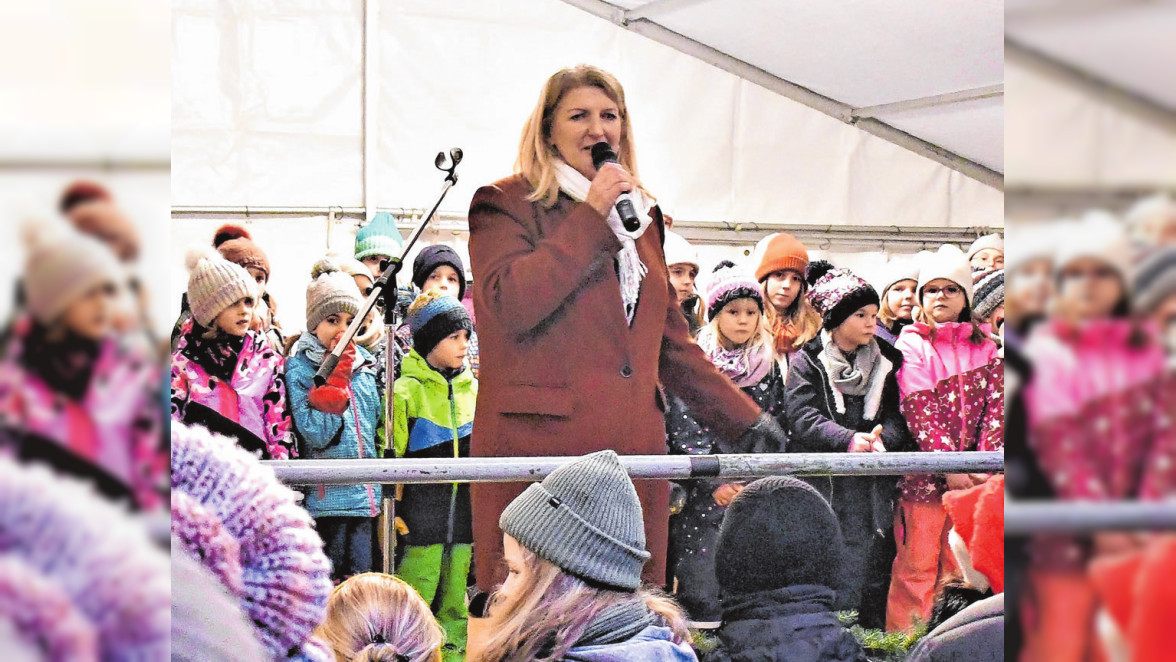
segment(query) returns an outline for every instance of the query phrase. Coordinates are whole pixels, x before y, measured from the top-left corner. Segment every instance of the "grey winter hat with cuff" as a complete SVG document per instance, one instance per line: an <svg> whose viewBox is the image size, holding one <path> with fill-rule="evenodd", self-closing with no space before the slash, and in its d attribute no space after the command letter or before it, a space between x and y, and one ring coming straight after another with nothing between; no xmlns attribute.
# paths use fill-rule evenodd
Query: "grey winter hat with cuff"
<svg viewBox="0 0 1176 662"><path fill-rule="evenodd" d="M621 591L635 591L640 585L642 568L652 555L646 550L642 507L633 484L614 451L604 450L581 457L555 470L540 483L532 484L505 509L500 519L500 528L524 547L568 573L590 582Z"/></svg>

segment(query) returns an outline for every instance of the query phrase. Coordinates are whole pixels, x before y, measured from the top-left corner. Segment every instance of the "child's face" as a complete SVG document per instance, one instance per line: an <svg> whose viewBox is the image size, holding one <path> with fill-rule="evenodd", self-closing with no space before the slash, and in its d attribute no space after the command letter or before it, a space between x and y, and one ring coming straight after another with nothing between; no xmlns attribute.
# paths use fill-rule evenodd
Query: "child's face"
<svg viewBox="0 0 1176 662"><path fill-rule="evenodd" d="M337 335L345 330L351 323L353 319L353 315L346 312L340 312L329 315L320 322L314 331L316 338L325 346L332 351L334 348L334 340Z"/></svg>
<svg viewBox="0 0 1176 662"><path fill-rule="evenodd" d="M257 285L257 292L259 297L264 294L268 278L265 272L259 269L252 267L247 268L247 270L250 275L255 281Z"/></svg>
<svg viewBox="0 0 1176 662"><path fill-rule="evenodd" d="M66 308L62 315L62 322L69 331L76 335L89 340L99 340L106 337L111 331L114 319L113 303L118 289L113 282L99 284L91 288Z"/></svg>
<svg viewBox="0 0 1176 662"><path fill-rule="evenodd" d="M878 309L878 305L870 304L858 309L832 331L831 335L838 346L844 351L848 349L850 351L867 344L873 339L877 328L876 324Z"/></svg>
<svg viewBox="0 0 1176 662"><path fill-rule="evenodd" d="M498 594L500 604L510 604L521 592L527 580L525 571L527 566L526 559L522 546L510 535L504 533L504 561L507 567L508 575L506 579L499 589Z"/></svg>
<svg viewBox="0 0 1176 662"><path fill-rule="evenodd" d="M435 289L444 295L457 297L460 291L461 277L453 267L449 265L440 265L433 270L426 279L422 288L423 293L431 289Z"/></svg>
<svg viewBox="0 0 1176 662"><path fill-rule="evenodd" d="M973 255L970 262L971 266L974 270L991 268L998 269L1003 269L1004 265L1004 257L1003 252L996 249L989 248L985 248Z"/></svg>
<svg viewBox="0 0 1176 662"><path fill-rule="evenodd" d="M677 295L677 302L681 303L693 294L695 280L698 274L698 268L692 264L686 263L680 263L669 266L669 273L671 285L673 286Z"/></svg>
<svg viewBox="0 0 1176 662"><path fill-rule="evenodd" d="M1006 297L1017 315L1023 316L1034 315L1042 315L1046 313L1050 299L1053 294L1053 266L1049 258L1038 258L1019 267L1006 279Z"/></svg>
<svg viewBox="0 0 1176 662"><path fill-rule="evenodd" d="M733 345L741 345L750 340L757 330L761 313L759 306L754 299L746 298L741 298L730 302L721 309L718 316L718 328L721 334Z"/></svg>
<svg viewBox="0 0 1176 662"><path fill-rule="evenodd" d="M922 306L930 315L933 320L938 323L957 323L967 302L966 293L960 285L948 279L934 279L924 286L922 294Z"/></svg>
<svg viewBox="0 0 1176 662"><path fill-rule="evenodd" d="M467 354L469 342L469 333L463 329L449 335L435 346L430 352L426 358L430 365L439 369L456 369L462 367Z"/></svg>
<svg viewBox="0 0 1176 662"><path fill-rule="evenodd" d="M917 281L908 279L900 281L891 286L886 295L889 307L897 319L911 320L916 300Z"/></svg>
<svg viewBox="0 0 1176 662"><path fill-rule="evenodd" d="M373 279L378 278L381 273L380 266L381 261L389 259L388 256L378 255L372 255L361 259L362 262L371 272Z"/></svg>
<svg viewBox="0 0 1176 662"><path fill-rule="evenodd" d="M253 314L256 301L253 297L243 297L224 310L216 317L213 323L214 328L234 336L244 336L248 332L253 319Z"/></svg>
<svg viewBox="0 0 1176 662"><path fill-rule="evenodd" d="M789 308L799 295L803 281L803 275L798 271L787 269L773 272L768 275L764 287L764 293L767 303L775 308L775 310L782 313Z"/></svg>
<svg viewBox="0 0 1176 662"><path fill-rule="evenodd" d="M1091 257L1084 257L1073 261L1062 270L1060 276L1060 297L1066 311L1073 317L1080 320L1100 319L1110 317L1124 296L1124 286L1121 278L1113 266L1099 259Z"/></svg>

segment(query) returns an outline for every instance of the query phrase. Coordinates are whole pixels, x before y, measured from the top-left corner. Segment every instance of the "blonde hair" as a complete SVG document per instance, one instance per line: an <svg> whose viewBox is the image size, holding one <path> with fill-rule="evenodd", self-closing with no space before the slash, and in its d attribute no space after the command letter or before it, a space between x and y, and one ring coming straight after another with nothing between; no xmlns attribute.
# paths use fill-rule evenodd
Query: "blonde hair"
<svg viewBox="0 0 1176 662"><path fill-rule="evenodd" d="M675 602L663 594L647 589L640 589L635 593L593 587L522 547L524 561L522 572L523 590L509 598L495 594L486 629L492 633L480 657L479 662L543 662L561 660L574 645L594 619L609 606L635 598L643 600L660 625L671 628L676 643L688 642L690 636L684 614Z"/></svg>
<svg viewBox="0 0 1176 662"><path fill-rule="evenodd" d="M768 325L768 330L773 339L773 348L777 357L781 357L799 348L814 338L820 331L823 322L820 316L807 300L808 284L801 273L800 288L796 298L783 313L778 312L768 299L767 290L768 276L759 282L764 295L765 315Z"/></svg>
<svg viewBox="0 0 1176 662"><path fill-rule="evenodd" d="M429 607L415 590L401 579L390 575L369 572L353 576L336 587L328 602L326 621L315 631L331 648L338 662L397 662L406 658L411 662L440 662L445 635L433 616Z"/></svg>
<svg viewBox="0 0 1176 662"><path fill-rule="evenodd" d="M534 191L528 200L542 202L546 208L553 206L558 199L559 185L554 172L559 157L550 143L554 112L564 95L571 90L582 87L594 87L603 91L618 107L622 124L618 158L622 166L639 182L633 139L633 133L622 86L614 76L596 67L581 64L575 67L562 69L550 77L541 89L538 102L523 129L514 172L523 175Z"/></svg>

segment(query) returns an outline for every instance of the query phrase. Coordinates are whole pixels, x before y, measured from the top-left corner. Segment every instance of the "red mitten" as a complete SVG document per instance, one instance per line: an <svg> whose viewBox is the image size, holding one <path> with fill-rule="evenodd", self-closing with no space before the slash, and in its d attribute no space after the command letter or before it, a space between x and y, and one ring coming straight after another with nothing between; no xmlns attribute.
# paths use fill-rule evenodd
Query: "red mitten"
<svg viewBox="0 0 1176 662"><path fill-rule="evenodd" d="M348 388L356 353L354 343L349 343L343 352L334 370L323 385L312 387L308 395L308 401L311 407L322 412L335 415L340 415L345 412L349 404Z"/></svg>

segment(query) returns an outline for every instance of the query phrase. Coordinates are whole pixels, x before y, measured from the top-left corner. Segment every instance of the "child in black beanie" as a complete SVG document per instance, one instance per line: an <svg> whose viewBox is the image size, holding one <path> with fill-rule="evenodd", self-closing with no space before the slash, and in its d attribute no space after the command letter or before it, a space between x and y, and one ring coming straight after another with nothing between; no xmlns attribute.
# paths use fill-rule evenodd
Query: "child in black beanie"
<svg viewBox="0 0 1176 662"><path fill-rule="evenodd" d="M722 591L723 624L719 631L722 646L711 659L804 662L866 662L866 655L854 637L840 624L833 609L836 583L844 550L838 521L828 503L813 487L793 477L781 476L760 479L747 486L733 501L724 518L717 546L716 577Z"/></svg>

